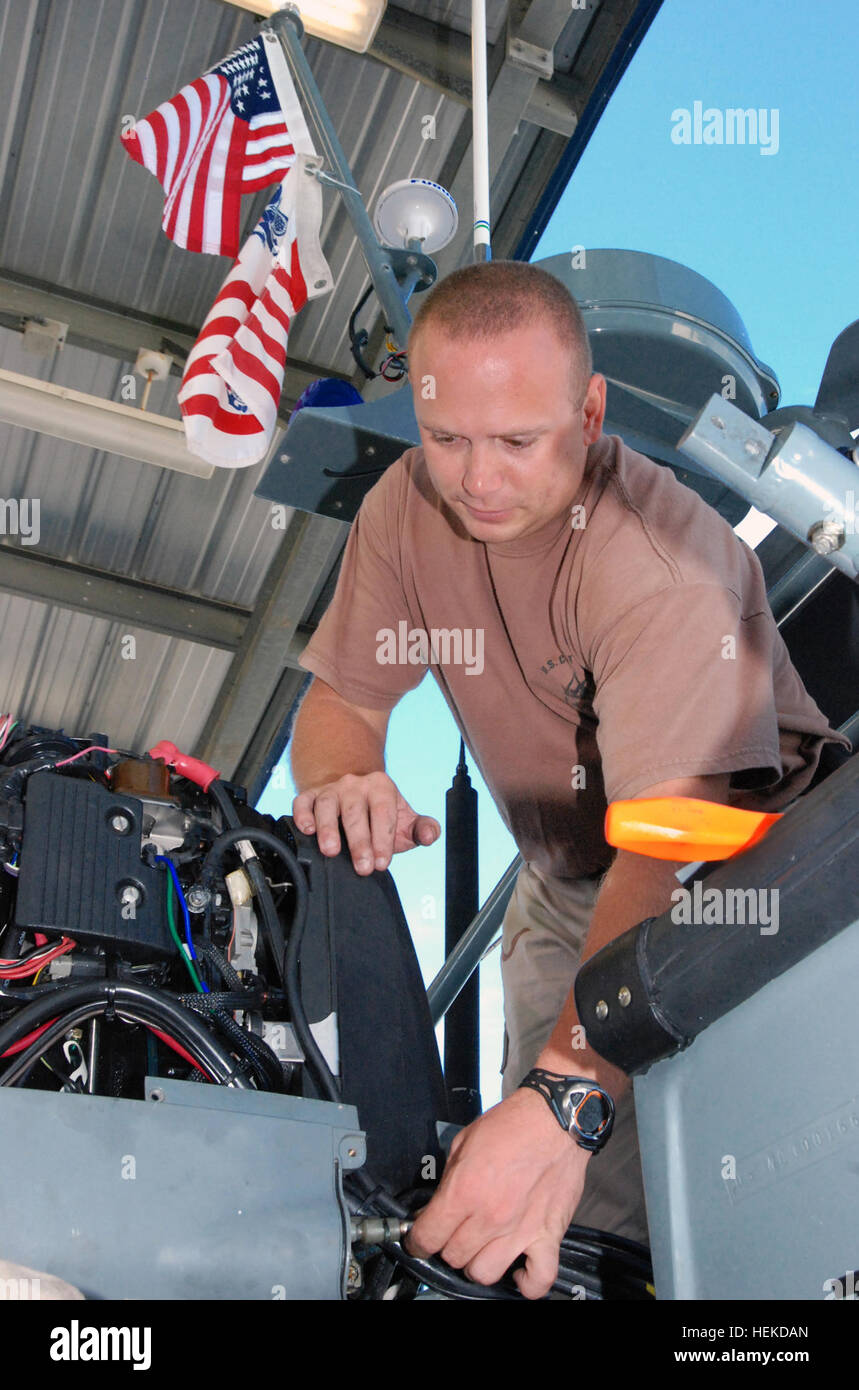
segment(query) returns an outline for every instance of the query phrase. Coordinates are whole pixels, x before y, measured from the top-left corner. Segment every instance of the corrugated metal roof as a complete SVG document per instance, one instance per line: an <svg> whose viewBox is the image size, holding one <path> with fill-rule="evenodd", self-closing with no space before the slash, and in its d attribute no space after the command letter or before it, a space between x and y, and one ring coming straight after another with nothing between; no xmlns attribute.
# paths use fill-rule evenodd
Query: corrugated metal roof
<svg viewBox="0 0 859 1390"><path fill-rule="evenodd" d="M0 497L40 499L39 552L152 583L251 607L283 533L273 530L270 504L252 495L263 466L234 470L218 470L206 480L104 453L15 426L0 424ZM24 350L21 336L0 328L0 368L51 382L109 400L120 401L122 383L132 366L68 345L50 361ZM153 413L178 418L175 377L153 384L147 408Z"/></svg>
<svg viewBox="0 0 859 1390"><path fill-rule="evenodd" d="M103 354L94 349L105 323L96 315L53 361L25 352L21 335L10 329L20 318L20 296L0 327L0 367L117 401L149 316L159 321L156 335L195 336L230 266L225 258L196 255L173 246L160 229L164 194L156 180L126 156L119 141L124 118L145 115L255 34L253 16L220 0L0 0L0 84L5 108L0 137L0 276L117 309L119 329ZM237 606L241 612L259 605L286 545L299 549L270 581L279 588L273 609L290 631L307 618L325 578L308 585L308 567L332 552L324 529L274 530L269 505L252 494L264 464L202 480L94 451L22 428L0 425L0 498L40 498L39 556ZM0 597L0 706L12 705L37 722L83 732L96 727L130 748L167 736L192 749L205 727L226 673L253 668L252 641L234 657L223 651L26 597ZM367 207L394 181L415 175L451 184L470 142L470 109L444 91L446 59L455 38L454 86L462 97L463 37L470 33L470 0L415 0L387 11L390 63L304 38L304 50ZM348 319L370 278L336 190L324 188L322 244L336 281L334 292L307 305L290 331L289 361L310 363L312 372L361 378L348 349ZM512 247L557 161L564 138L524 121L505 149L492 145L501 166L493 201L509 220ZM565 55L588 25L559 0L533 0L532 12L551 34L563 26ZM177 419L178 377L152 386L148 410ZM503 40L507 0L488 0L487 32L493 46ZM414 24L421 30L423 83L410 74L408 45ZM250 232L268 195L264 191L244 204L244 235ZM597 0L593 15L628 13L635 0ZM134 632L139 650L134 662L116 656L122 632ZM461 227L467 227L471 214L468 178L461 179ZM372 299L358 321L371 332L380 312ZM463 251L463 241L438 258L442 275ZM273 696L271 685L251 691L261 714ZM434 138L424 138L429 114L435 118ZM523 0L511 10L514 20L529 8ZM0 535L4 552L20 542ZM71 582L55 569L54 584ZM436 45L434 26L446 26Z"/></svg>
<svg viewBox="0 0 859 1390"><path fill-rule="evenodd" d="M98 730L108 734L116 746L136 750L150 747L161 738L169 737L181 748L193 747L205 726L211 707L232 659L229 653L139 630L64 609L0 594L0 640L3 674L0 698L1 709L49 728L61 728L78 737ZM134 657L127 655L132 649L122 640L130 634L136 641Z"/></svg>

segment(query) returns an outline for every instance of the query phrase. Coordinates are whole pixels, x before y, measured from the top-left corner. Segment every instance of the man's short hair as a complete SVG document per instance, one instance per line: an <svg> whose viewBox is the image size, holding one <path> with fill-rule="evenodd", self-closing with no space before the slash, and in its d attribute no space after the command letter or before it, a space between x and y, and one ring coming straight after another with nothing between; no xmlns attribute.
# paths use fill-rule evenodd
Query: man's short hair
<svg viewBox="0 0 859 1390"><path fill-rule="evenodd" d="M592 355L581 311L573 296L562 282L548 271L525 261L498 260L466 266L453 271L424 296L411 326L408 343L411 353L421 331L430 324L458 341L491 341L501 335L537 321L543 321L552 327L561 342L571 344L574 368L573 399L580 403L593 370Z"/></svg>

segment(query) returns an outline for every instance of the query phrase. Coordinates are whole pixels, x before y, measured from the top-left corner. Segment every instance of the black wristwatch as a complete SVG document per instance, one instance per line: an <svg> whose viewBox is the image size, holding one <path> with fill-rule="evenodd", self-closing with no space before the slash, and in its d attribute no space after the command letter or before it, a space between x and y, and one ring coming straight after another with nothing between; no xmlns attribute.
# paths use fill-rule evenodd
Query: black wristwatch
<svg viewBox="0 0 859 1390"><path fill-rule="evenodd" d="M538 1091L548 1103L559 1123L580 1146L593 1154L601 1150L610 1136L614 1121L614 1104L611 1098L593 1079L560 1075L536 1067L530 1071L520 1084L520 1088L527 1087Z"/></svg>

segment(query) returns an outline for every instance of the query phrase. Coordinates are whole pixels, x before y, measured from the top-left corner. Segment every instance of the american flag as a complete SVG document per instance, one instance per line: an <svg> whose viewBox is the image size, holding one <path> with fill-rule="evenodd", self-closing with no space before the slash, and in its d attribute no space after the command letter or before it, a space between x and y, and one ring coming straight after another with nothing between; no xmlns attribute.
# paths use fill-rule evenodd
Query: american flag
<svg viewBox="0 0 859 1390"><path fill-rule="evenodd" d="M299 155L240 253L206 319L187 362L178 399L182 412L189 451L222 468L248 466L264 458L274 434L286 360L290 323L307 300L332 290L334 280L319 243L323 191L310 169L321 162L316 156Z"/></svg>
<svg viewBox="0 0 859 1390"><path fill-rule="evenodd" d="M127 154L155 174L167 194L161 226L169 238L184 249L236 257L239 247L241 195L278 183L300 153L313 154L309 132L277 37L268 31L249 42L121 135Z"/></svg>

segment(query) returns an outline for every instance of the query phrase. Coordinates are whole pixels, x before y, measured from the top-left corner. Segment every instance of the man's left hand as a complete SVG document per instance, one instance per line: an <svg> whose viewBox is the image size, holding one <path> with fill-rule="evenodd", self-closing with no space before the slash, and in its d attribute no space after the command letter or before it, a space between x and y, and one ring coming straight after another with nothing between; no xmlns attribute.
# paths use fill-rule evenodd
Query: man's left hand
<svg viewBox="0 0 859 1390"><path fill-rule="evenodd" d="M542 1096L531 1090L518 1090L455 1136L439 1190L417 1219L405 1242L410 1253L423 1257L439 1253L450 1266L461 1269L478 1284L495 1284L522 1252L526 1257L526 1268L512 1274L523 1297L537 1299L548 1293L557 1276L560 1244L581 1198L589 1155L563 1130Z"/></svg>

